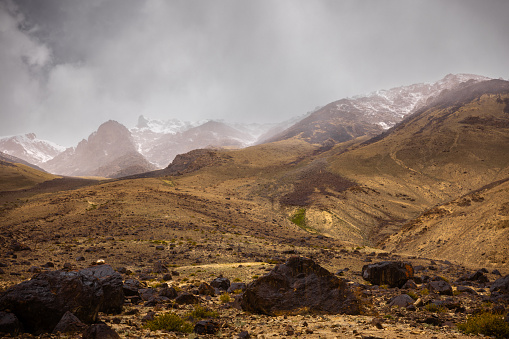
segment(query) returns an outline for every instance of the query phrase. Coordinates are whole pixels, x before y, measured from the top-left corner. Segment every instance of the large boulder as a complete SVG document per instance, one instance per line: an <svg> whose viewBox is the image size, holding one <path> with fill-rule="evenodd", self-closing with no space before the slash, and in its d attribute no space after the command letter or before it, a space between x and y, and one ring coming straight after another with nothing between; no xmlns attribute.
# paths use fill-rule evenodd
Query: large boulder
<svg viewBox="0 0 509 339"><path fill-rule="evenodd" d="M100 265L84 269L79 272L83 275L87 275L92 279L98 279L104 293L104 299L99 310L100 312L117 314L122 312L123 302L124 304L124 296L122 276L109 265Z"/></svg>
<svg viewBox="0 0 509 339"><path fill-rule="evenodd" d="M509 275L505 275L507 276L499 278L498 279L494 281L490 287L490 291L493 295L494 293L501 294L509 294Z"/></svg>
<svg viewBox="0 0 509 339"><path fill-rule="evenodd" d="M0 310L10 310L22 323L25 331L37 334L52 331L67 311L71 312L80 320L85 323L91 323L96 321L99 310L118 310L123 302L122 283L117 284L117 279L110 275L120 275L112 270L107 264L100 267L71 272L61 271L48 271L35 275L31 280L23 282L10 288L0 296ZM118 299L122 295L122 302ZM119 291L114 288L118 286Z"/></svg>
<svg viewBox="0 0 509 339"><path fill-rule="evenodd" d="M505 275L507 276L499 278L498 279L494 281L490 287L491 298L495 300L502 300L509 301L509 275Z"/></svg>
<svg viewBox="0 0 509 339"><path fill-rule="evenodd" d="M362 276L365 280L370 282L375 285L388 285L391 287L402 287L406 281L414 277L414 270L411 264L407 262L393 261L387 261L383 262L379 262L374 264L364 265L362 268Z"/></svg>
<svg viewBox="0 0 509 339"><path fill-rule="evenodd" d="M360 314L360 300L345 280L339 278L317 264L311 259L300 257L292 257L284 264L279 264L269 273L248 284L246 290L240 298L240 306L245 311L270 315L309 313L336 314L340 313L349 314Z"/></svg>

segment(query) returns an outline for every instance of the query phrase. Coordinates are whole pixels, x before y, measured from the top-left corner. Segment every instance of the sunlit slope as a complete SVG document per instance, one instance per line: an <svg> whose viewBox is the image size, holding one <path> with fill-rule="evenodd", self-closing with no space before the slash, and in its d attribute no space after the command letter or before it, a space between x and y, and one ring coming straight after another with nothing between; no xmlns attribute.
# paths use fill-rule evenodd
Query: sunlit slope
<svg viewBox="0 0 509 339"><path fill-rule="evenodd" d="M416 190L416 193L433 201L457 196L507 176L509 172L509 84L504 81L494 81L497 91L487 85L493 81L489 81L444 94L434 104L406 119L384 137L339 156L331 160L330 169L372 187L381 187L389 185L405 185L409 191ZM490 89L497 93L491 94ZM483 86L488 87L483 91Z"/></svg>
<svg viewBox="0 0 509 339"><path fill-rule="evenodd" d="M9 191L30 188L42 182L58 178L57 176L41 171L39 171L26 165L18 163L13 163L0 160L0 191Z"/></svg>
<svg viewBox="0 0 509 339"><path fill-rule="evenodd" d="M426 211L416 219L406 223L402 230L388 238L384 243L386 249L415 255L453 260L460 262L466 262L481 266L490 264L509 265L509 181L505 180Z"/></svg>

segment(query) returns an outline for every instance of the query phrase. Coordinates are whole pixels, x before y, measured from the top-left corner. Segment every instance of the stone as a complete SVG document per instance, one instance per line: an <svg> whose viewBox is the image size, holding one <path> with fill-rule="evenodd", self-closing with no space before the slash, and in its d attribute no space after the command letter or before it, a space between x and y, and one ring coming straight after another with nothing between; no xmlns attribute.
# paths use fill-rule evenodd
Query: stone
<svg viewBox="0 0 509 339"><path fill-rule="evenodd" d="M171 299L173 299L177 297L178 295L178 293L175 288L166 286L159 291L159 296L165 297Z"/></svg>
<svg viewBox="0 0 509 339"><path fill-rule="evenodd" d="M417 289L417 285L413 279L409 279L409 280L405 282L405 284L400 288L405 289Z"/></svg>
<svg viewBox="0 0 509 339"><path fill-rule="evenodd" d="M162 279L163 281L167 281L172 280L172 275L169 273L167 273L163 275Z"/></svg>
<svg viewBox="0 0 509 339"><path fill-rule="evenodd" d="M9 334L15 336L23 332L23 327L21 323L17 317L12 313L8 312L0 311L0 333L7 334Z"/></svg>
<svg viewBox="0 0 509 339"><path fill-rule="evenodd" d="M220 327L218 323L214 321L210 320L203 320L197 322L194 328L194 332L201 335L208 334L214 334L219 331Z"/></svg>
<svg viewBox="0 0 509 339"><path fill-rule="evenodd" d="M229 293L233 293L236 291L242 291L242 292L246 290L247 285L245 283L239 282L233 282L235 283L231 283L231 284L227 291Z"/></svg>
<svg viewBox="0 0 509 339"><path fill-rule="evenodd" d="M298 257L292 257L284 264L278 264L267 274L248 284L246 291L240 296L239 305L245 311L270 315L278 315L306 313L339 314L360 314L360 300L345 280L337 277L308 258Z"/></svg>
<svg viewBox="0 0 509 339"><path fill-rule="evenodd" d="M362 276L365 280L370 282L375 285L383 285L387 284L391 287L402 287L406 281L413 278L414 272L412 265L407 262L386 261L373 264L365 265L362 268Z"/></svg>
<svg viewBox="0 0 509 339"><path fill-rule="evenodd" d="M157 291L153 288L144 288L139 290L138 291L138 292L142 300L147 301L155 297L157 293Z"/></svg>
<svg viewBox="0 0 509 339"><path fill-rule="evenodd" d="M109 327L107 324L103 323L97 323L99 324L94 324L88 327L86 331L83 334L82 339L120 339L120 337L116 332L116 331Z"/></svg>
<svg viewBox="0 0 509 339"><path fill-rule="evenodd" d="M220 277L219 277L215 279L210 283L211 286L220 290L227 291L230 286L230 282L228 278Z"/></svg>
<svg viewBox="0 0 509 339"><path fill-rule="evenodd" d="M389 306L392 307L393 306L402 307L406 307L414 304L414 300L408 295L407 294L403 294L392 298L393 299L389 302Z"/></svg>
<svg viewBox="0 0 509 339"><path fill-rule="evenodd" d="M160 261L158 261L154 263L153 273L168 273L169 271L165 265Z"/></svg>
<svg viewBox="0 0 509 339"><path fill-rule="evenodd" d="M492 294L509 294L509 275L504 276L506 277L502 277L495 280L492 284L490 288L491 295Z"/></svg>
<svg viewBox="0 0 509 339"><path fill-rule="evenodd" d="M237 339L250 339L251 337L251 336L248 331L243 331L237 334Z"/></svg>
<svg viewBox="0 0 509 339"><path fill-rule="evenodd" d="M98 279L102 288L104 295L104 300L99 310L100 312L117 314L122 312L122 309L124 301L124 297L122 276L109 265L101 265L80 270L81 274L86 274Z"/></svg>
<svg viewBox="0 0 509 339"><path fill-rule="evenodd" d="M183 292L175 298L175 302L179 304L195 304L199 303L199 299L191 293Z"/></svg>
<svg viewBox="0 0 509 339"><path fill-rule="evenodd" d="M139 295L139 294L138 290L141 288L141 284L138 280L134 279L126 279L123 284L123 291L125 296L135 296Z"/></svg>
<svg viewBox="0 0 509 339"><path fill-rule="evenodd" d="M53 330L53 334L62 333L69 333L82 332L87 326L77 318L74 314L69 311L67 311L62 317L58 323Z"/></svg>
<svg viewBox="0 0 509 339"><path fill-rule="evenodd" d="M428 287L430 291L435 292L442 295L453 295L453 293L452 286L447 282L443 280L434 280L436 281L431 281L428 283Z"/></svg>
<svg viewBox="0 0 509 339"><path fill-rule="evenodd" d="M110 276L103 276L103 274L114 271L110 266L111 271L90 269L68 272L59 270L43 272L34 276L31 280L23 282L10 288L0 296L0 305L3 310L8 309L21 321L25 330L30 333L38 334L52 331L67 311L71 311L81 322L90 323L96 321L98 312L102 310L118 311L122 306L124 299L121 284L114 284ZM114 290L114 285L121 291ZM103 269L109 265L103 265Z"/></svg>
<svg viewBox="0 0 509 339"><path fill-rule="evenodd" d="M460 278L460 280L465 281L474 281L480 283L487 283L489 282L489 278L486 276L484 271L483 270L479 270L469 275L468 274Z"/></svg>
<svg viewBox="0 0 509 339"><path fill-rule="evenodd" d="M474 295L478 295L478 293L470 287L466 286L457 286L457 291L463 293L463 292Z"/></svg>
<svg viewBox="0 0 509 339"><path fill-rule="evenodd" d="M200 285L198 288L198 293L201 295L205 295L214 296L215 294L215 288L210 285L204 282L200 284Z"/></svg>

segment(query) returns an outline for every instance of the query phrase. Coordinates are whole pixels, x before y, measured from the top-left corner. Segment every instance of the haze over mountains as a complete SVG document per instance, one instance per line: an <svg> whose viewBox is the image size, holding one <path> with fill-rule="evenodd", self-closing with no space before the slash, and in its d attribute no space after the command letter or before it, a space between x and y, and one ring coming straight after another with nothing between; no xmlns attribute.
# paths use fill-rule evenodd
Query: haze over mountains
<svg viewBox="0 0 509 339"><path fill-rule="evenodd" d="M100 126L97 131L74 147L66 149L52 142L38 139L33 133L22 136L7 137L0 139L0 150L29 162L55 174L75 176L97 176L116 177L140 173L157 168L165 168L177 155L199 148L241 148L260 143L277 141L297 137L314 144L344 142L362 136L375 136L403 119L407 114L420 107L442 91L451 89L466 81L476 82L489 79L482 76L464 74L449 75L433 84L417 84L379 91L363 96L338 100L304 116L280 123L264 124L231 124L219 121L184 122L173 118L166 121L150 120L140 115L137 125L129 130L118 123L107 122Z"/></svg>

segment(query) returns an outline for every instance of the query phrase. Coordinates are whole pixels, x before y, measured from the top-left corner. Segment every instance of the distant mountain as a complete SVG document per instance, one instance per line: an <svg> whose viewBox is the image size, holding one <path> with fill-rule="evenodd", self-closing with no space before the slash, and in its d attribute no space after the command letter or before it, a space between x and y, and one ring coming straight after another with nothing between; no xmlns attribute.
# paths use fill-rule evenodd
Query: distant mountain
<svg viewBox="0 0 509 339"><path fill-rule="evenodd" d="M318 144L331 139L337 142L343 142L364 135L373 136L394 125L410 113L423 106L432 98L445 90L449 90L464 82L475 82L484 81L490 79L482 76L466 74L450 75L432 84L421 83L408 86L397 87L389 90L382 90L374 92L369 95L343 99L330 103L276 136L265 140L268 142L282 140L297 137L309 142Z"/></svg>
<svg viewBox="0 0 509 339"><path fill-rule="evenodd" d="M239 148L247 146L245 143L246 134L221 122L209 121L199 126L174 134L165 134L152 142L151 147L145 148L143 153L147 159L161 167L165 167L174 159L176 155L188 152L195 149L206 148Z"/></svg>
<svg viewBox="0 0 509 339"><path fill-rule="evenodd" d="M24 160L31 164L39 166L43 163L53 158L65 150L65 147L56 144L50 141L38 139L34 133L30 133L28 134L8 137L0 138L0 151Z"/></svg>
<svg viewBox="0 0 509 339"><path fill-rule="evenodd" d="M138 152L131 134L127 128L118 122L110 120L99 127L97 131L91 134L87 140L83 140L75 147L69 148L52 159L43 164L43 168L52 173L73 176L93 176L116 177L135 174L155 169L156 167L148 161Z"/></svg>
<svg viewBox="0 0 509 339"><path fill-rule="evenodd" d="M160 120L152 120L140 115L137 126L130 130L138 150L145 157L160 168L164 168L179 154L185 153L194 149L207 148L240 148L250 146L287 128L303 117L299 117L280 123L228 123L221 121L208 121L188 122L172 119L164 121Z"/></svg>

